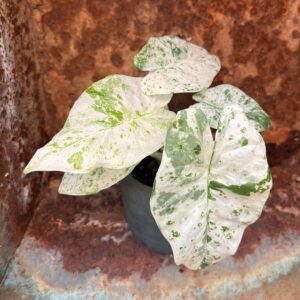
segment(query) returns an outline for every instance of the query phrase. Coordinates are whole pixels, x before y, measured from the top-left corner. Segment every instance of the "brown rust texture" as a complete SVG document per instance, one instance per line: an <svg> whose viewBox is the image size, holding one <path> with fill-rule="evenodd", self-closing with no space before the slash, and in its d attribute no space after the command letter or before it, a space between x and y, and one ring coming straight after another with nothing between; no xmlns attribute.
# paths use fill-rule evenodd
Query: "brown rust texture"
<svg viewBox="0 0 300 300"><path fill-rule="evenodd" d="M0 107L0 224L0 280L5 268L6 263L13 255L15 250L22 238L33 211L35 200L41 188L41 176L37 174L25 177L22 173L23 168L35 149L45 142L44 110L39 89L39 79L28 21L30 13L25 4L18 1L0 1L0 96L1 100Z"/></svg>
<svg viewBox="0 0 300 300"><path fill-rule="evenodd" d="M132 60L134 55L150 37L171 34L180 36L206 48L220 57L223 66L213 85L227 82L237 86L256 99L270 115L273 121L273 128L264 134L274 181L274 187L260 220L247 229L236 257L240 259L256 250L257 245L266 237L274 238L293 232L299 232L300 224L300 167L299 163L300 105L299 101L300 89L299 81L300 75L300 0L286 0L270 1L266 0L220 1L125 0L119 1L103 0L99 1L81 0L27 0L31 10L30 22L39 69L38 73L51 121L43 127L47 132L54 133L63 123L72 104L84 89L93 82L109 74L120 73L136 76L143 74L133 67ZM66 270L82 272L97 266L111 277L125 277L135 272L148 279L166 259L135 243L131 235L119 245L110 240L104 241L100 239L110 234L120 238L124 233L124 228L98 225L99 218L108 224L124 222L121 203L113 201L110 192L106 190L100 200L96 197L76 198L52 194L44 197L31 225L30 232L46 249L59 249ZM190 97L179 95L171 106L175 110L191 102ZM32 142L23 159L28 159L28 153L32 152L39 142ZM39 115L39 106L30 106L27 110ZM28 136L26 132L17 132L15 137Z"/></svg>
<svg viewBox="0 0 300 300"><path fill-rule="evenodd" d="M84 272L97 267L110 278L125 278L133 274L139 274L140 277L146 280L150 278L153 273L157 271L162 264L171 261L168 257L152 252L142 245L137 243L128 230L127 223L124 216L123 204L120 196L120 192L117 186L102 192L98 196L81 197L77 197L57 195L57 189L58 185L54 183L54 187L48 189L43 195L42 199L29 228L29 235L34 237L40 244L44 248L50 250L58 250L62 257L63 265L66 271L73 272Z"/></svg>
<svg viewBox="0 0 300 300"><path fill-rule="evenodd" d="M36 47L40 60L43 82L48 101L55 104L58 122L61 126L72 104L82 91L93 82L109 74L120 73L136 76L142 74L135 69L132 63L133 56L151 36L158 36L166 34L178 35L206 48L220 57L223 67L214 84L224 82L236 85L258 100L263 107L269 112L274 122L274 128L295 126L299 129L299 122L295 122L299 114L299 86L296 82L300 72L299 67L299 0L280 0L276 1L260 0L228 1L190 0L182 1L162 0L152 1L146 0L98 1L76 0L28 0L32 10L33 27L36 37Z"/></svg>

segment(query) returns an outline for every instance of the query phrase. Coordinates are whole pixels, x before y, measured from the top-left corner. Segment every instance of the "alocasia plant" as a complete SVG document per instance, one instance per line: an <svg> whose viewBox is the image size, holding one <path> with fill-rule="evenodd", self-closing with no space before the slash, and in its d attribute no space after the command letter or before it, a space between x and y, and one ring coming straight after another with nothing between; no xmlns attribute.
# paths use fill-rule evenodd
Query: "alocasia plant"
<svg viewBox="0 0 300 300"><path fill-rule="evenodd" d="M219 59L202 48L176 37L165 36L151 39L135 57L134 62L139 69L150 72L144 77L138 78L121 75L111 75L95 83L85 90L75 103L63 128L48 144L38 150L26 168L25 172L55 170L65 172L58 192L73 195L85 195L95 193L109 187L127 176L142 159L163 147L163 154L160 166L156 176L150 203L152 213L162 233L170 243L176 264L183 264L192 269L204 268L219 261L227 256L235 253L246 227L257 220L269 195L272 183L271 174L267 162L265 144L259 132L271 127L270 119L256 101L237 88L226 84L208 88L220 68ZM198 103L175 114L167 109L167 105L172 97L172 93L196 92L193 97ZM217 129L214 139L210 128Z"/></svg>

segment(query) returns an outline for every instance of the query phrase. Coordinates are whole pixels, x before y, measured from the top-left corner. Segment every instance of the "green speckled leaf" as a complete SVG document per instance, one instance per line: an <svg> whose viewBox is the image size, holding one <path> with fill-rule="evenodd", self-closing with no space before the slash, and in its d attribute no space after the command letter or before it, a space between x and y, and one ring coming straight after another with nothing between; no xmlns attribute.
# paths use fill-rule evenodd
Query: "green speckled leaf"
<svg viewBox="0 0 300 300"><path fill-rule="evenodd" d="M89 174L79 174L65 173L59 188L59 193L78 196L83 195L95 194L96 193L111 186L121 180L128 175L132 171L135 166L131 166L133 167L122 169L111 169L99 168L95 170Z"/></svg>
<svg viewBox="0 0 300 300"><path fill-rule="evenodd" d="M271 176L266 158L266 151L264 142L261 136L248 120L240 107L236 105L230 105L224 109L214 141L207 121L205 116L199 107L194 106L180 112L168 131L162 161L156 177L155 186L150 202L153 215L160 229L172 246L175 262L186 266L191 269L198 269L207 267L236 252L246 226L256 221L262 211L264 204L268 197L272 182Z"/></svg>
<svg viewBox="0 0 300 300"><path fill-rule="evenodd" d="M148 42L134 58L134 63L136 67L142 70L151 72L142 80L142 89L145 94L149 95L175 93L192 92L196 92L208 87L220 69L220 60L215 56L211 55L204 49L186 41L174 36L165 36L157 38L155 37L150 38Z"/></svg>
<svg viewBox="0 0 300 300"><path fill-rule="evenodd" d="M27 173L33 171L61 171L69 173L89 173L97 168L120 169L131 167L148 155L154 152L163 146L166 132L170 122L174 117L174 113L164 108L170 100L172 95L145 96L141 90L141 82L142 78L138 78L121 75L111 75L95 83L84 92L75 103L63 128L48 144L38 150L24 171Z"/></svg>
<svg viewBox="0 0 300 300"><path fill-rule="evenodd" d="M242 107L246 115L250 122L255 126L258 131L263 131L271 126L271 122L269 116L264 111L258 103L239 89L231 85L223 84L200 92L193 95L193 99L200 103L195 105L201 108L205 114L212 128L217 128L220 115L221 112L224 107L229 104L237 104Z"/></svg>

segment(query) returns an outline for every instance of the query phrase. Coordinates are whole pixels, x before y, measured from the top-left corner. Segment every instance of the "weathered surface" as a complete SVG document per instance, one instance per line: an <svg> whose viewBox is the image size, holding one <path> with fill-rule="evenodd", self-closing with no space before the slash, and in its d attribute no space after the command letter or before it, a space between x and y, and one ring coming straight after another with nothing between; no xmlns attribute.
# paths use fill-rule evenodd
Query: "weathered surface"
<svg viewBox="0 0 300 300"><path fill-rule="evenodd" d="M300 222L294 215L299 213L299 208L285 206L287 210L283 209L276 195L280 190L274 190L261 219L248 229L237 254L204 271L192 271L175 265L171 256L157 254L136 243L128 230L124 217L120 193L117 186L102 192L98 195L84 198L57 195L58 182L56 179L42 197L41 203L36 211L28 231L11 265L4 284L3 293L11 293L17 299L154 299L173 299L176 295L181 299L294 299L300 291L297 282L300 270L300 238L299 234ZM285 174L280 171L275 177L280 181ZM291 166L288 160L287 169ZM293 198L298 195L293 193ZM285 227L281 222L286 222Z"/></svg>
<svg viewBox="0 0 300 300"><path fill-rule="evenodd" d="M57 116L61 126L74 100L93 82L109 74L120 73L136 76L142 74L133 67L133 57L146 42L150 36L159 36L169 34L177 35L206 48L210 53L219 55L222 65L221 72L214 83L230 83L240 88L256 99L271 116L274 121L274 129L278 126L291 126L290 120L295 120L299 110L299 103L297 99L300 87L294 83L299 75L299 44L300 40L299 17L299 0L289 0L267 1L262 0L238 1L178 1L158 0L154 2L147 0L128 0L114 4L109 0L96 1L28 0L32 10L38 53L41 63L41 72L47 98L55 103ZM299 130L299 120L297 124Z"/></svg>
<svg viewBox="0 0 300 300"><path fill-rule="evenodd" d="M123 213L123 205L120 199L120 193L119 188L115 186L102 192L97 196L82 197L62 196L57 196L57 183L55 180L52 187L43 196L41 204L37 210L28 231L28 237L33 238L46 250L56 250L61 254L63 266L68 272L86 272L94 268L99 268L110 278L125 278L137 272L141 278L148 279L158 270L163 256L152 252L143 246L137 244L131 234L128 230L128 226Z"/></svg>
<svg viewBox="0 0 300 300"><path fill-rule="evenodd" d="M300 0L201 1L129 0L123 2L79 0L27 0L31 9L31 23L40 67L39 71L47 105L55 102L55 110L48 114L54 125L46 129L53 134L63 122L72 104L85 88L95 81L109 74L120 73L136 76L143 74L134 68L132 62L134 55L150 37L168 34L178 35L204 47L210 52L219 56L223 66L214 84L227 83L235 85L254 98L271 117L274 127L263 134L267 145L268 157L273 176L274 186L261 218L247 229L237 254L206 271L193 272L175 266L170 258L156 254L136 244L131 236L127 234L119 198L112 190L101 193L101 198L94 197L84 198L60 197L56 196L57 182L44 196L27 235L18 251L5 283L5 299L47 299L120 299L121 294L123 298L146 299L146 295L151 295L153 299L178 295L184 298L249 299L296 299L300 293L298 281L300 274L299 264L300 192L300 84L300 32L299 28ZM191 103L191 97L178 95L170 106L177 111L182 102ZM32 142L25 157L27 161L38 145L37 141L31 133ZM26 137L20 122L15 124L16 138ZM18 174L20 166L17 160L10 164ZM38 111L38 107L31 106L26 102L31 112L30 117ZM15 177L5 181L5 189Z"/></svg>
<svg viewBox="0 0 300 300"><path fill-rule="evenodd" d="M0 109L0 227L0 281L5 269L7 262L13 255L15 250L22 238L33 211L34 201L41 188L42 177L38 174L26 177L22 174L22 170L35 149L45 141L44 122L45 109L42 104L39 88L39 78L28 24L29 12L25 5L17 1L1 1L0 6L0 93L1 100Z"/></svg>

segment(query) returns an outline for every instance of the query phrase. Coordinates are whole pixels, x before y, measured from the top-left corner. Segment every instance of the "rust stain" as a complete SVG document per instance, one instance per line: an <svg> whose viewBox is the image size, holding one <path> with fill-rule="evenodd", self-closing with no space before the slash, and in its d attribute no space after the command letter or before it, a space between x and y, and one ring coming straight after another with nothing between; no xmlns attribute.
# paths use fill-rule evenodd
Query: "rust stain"
<svg viewBox="0 0 300 300"><path fill-rule="evenodd" d="M281 144L285 142L291 130L292 129L288 127L274 128L274 125L271 126L273 127L269 130L263 132L262 135L264 139L266 144L270 144L268 143L279 145L277 144Z"/></svg>
<svg viewBox="0 0 300 300"><path fill-rule="evenodd" d="M114 66L119 67L123 66L124 62L122 56L120 54L116 53L112 53L111 57L111 61Z"/></svg>
<svg viewBox="0 0 300 300"><path fill-rule="evenodd" d="M34 174L25 178L22 172L23 168L35 149L45 142L47 138L48 125L46 123L47 108L43 101L39 83L40 78L35 57L30 29L29 18L30 12L27 4L14 0L0 2L0 21L1 25L0 36L0 93L1 97L0 114L0 215L1 224L0 237L1 242L0 253L0 278L5 267L5 262L12 257L16 248L22 239L27 226L32 216L36 203L37 196L41 190L43 180L40 175Z"/></svg>
<svg viewBox="0 0 300 300"><path fill-rule="evenodd" d="M264 1L256 0L235 2L231 1L173 1L171 6L169 1L129 0L125 4L108 1L62 1L46 0L41 3L35 0L28 0L34 13L33 25L40 62L44 88L48 93L48 101L53 102L57 108L57 116L58 124L62 125L73 102L86 87L96 80L113 73L122 73L134 76L143 74L133 68L132 59L137 50L142 47L149 37L167 34L175 34L205 47L210 51L220 56L223 67L214 84L227 82L238 86L257 99L271 115L274 123L279 126L289 127L293 124L300 126L297 116L300 112L298 97L299 93L299 85L294 83L300 75L299 36L299 1L295 0ZM52 87L55 81L56 87Z"/></svg>
<svg viewBox="0 0 300 300"><path fill-rule="evenodd" d="M167 256L156 253L137 243L132 236L128 234L127 224L124 215L122 202L120 198L120 193L117 186L110 189L106 190L95 196L83 197L76 197L57 195L57 181L56 184L45 193L31 223L29 230L29 235L34 237L45 249L54 249L59 251L62 256L62 262L66 271L73 272L84 272L97 267L110 278L126 278L133 274L137 274L142 278L146 280L150 279L152 274L156 272L162 264L172 260Z"/></svg>
<svg viewBox="0 0 300 300"><path fill-rule="evenodd" d="M300 146L300 131L295 130L291 130L288 135L286 139L283 143L278 144L274 143L268 143L267 146L267 153L269 164L271 167L276 166L282 166L282 169L284 169L287 162L291 158L297 160L295 161L299 161L300 158L298 152L299 154ZM294 170L297 171L297 169Z"/></svg>

